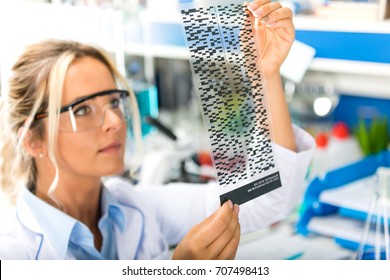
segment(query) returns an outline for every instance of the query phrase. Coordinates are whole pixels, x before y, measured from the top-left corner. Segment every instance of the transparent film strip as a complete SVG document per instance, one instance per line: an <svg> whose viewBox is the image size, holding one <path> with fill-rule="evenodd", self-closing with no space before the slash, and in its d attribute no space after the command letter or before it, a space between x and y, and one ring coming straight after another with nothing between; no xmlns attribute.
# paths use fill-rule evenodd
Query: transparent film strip
<svg viewBox="0 0 390 280"><path fill-rule="evenodd" d="M209 0L182 4L180 8L187 45L190 53L190 60L195 87L202 110L204 123L207 128L211 146L213 162L217 173L217 179L220 186L220 196L221 204L229 199L238 204L244 203L281 186L281 182L273 151L265 94L266 94L260 70L256 67L257 53L250 18L241 0L213 1Z"/></svg>

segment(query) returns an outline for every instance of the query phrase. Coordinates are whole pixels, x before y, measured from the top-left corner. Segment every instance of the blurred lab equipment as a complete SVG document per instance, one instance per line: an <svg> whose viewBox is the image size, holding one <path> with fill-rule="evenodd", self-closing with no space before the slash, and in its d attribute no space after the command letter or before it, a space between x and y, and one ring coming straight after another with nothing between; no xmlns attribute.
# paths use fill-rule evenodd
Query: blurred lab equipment
<svg viewBox="0 0 390 280"><path fill-rule="evenodd" d="M389 194L390 182L390 168L379 167L374 178L375 182L375 187L372 194L363 233L363 236L357 251L357 259L367 258L367 254L370 254L371 248L367 244L367 239L371 228L374 226L375 236L374 255L374 259L378 260L382 259L382 252L384 252L384 259L390 260L390 249L388 212L390 208L390 198ZM382 241L382 234L384 239Z"/></svg>
<svg viewBox="0 0 390 280"><path fill-rule="evenodd" d="M321 76L315 74L309 71L305 76L302 81L298 84L293 83L292 81L286 80L284 84L285 94L293 121L300 126L308 128L313 124L317 126L322 123L328 128L331 124L333 120L333 113L338 104L339 96L334 86L334 80L332 76L321 75Z"/></svg>
<svg viewBox="0 0 390 280"><path fill-rule="evenodd" d="M328 157L327 149L328 143L328 137L326 133L320 133L315 137L316 143L316 149L314 153L310 168L310 173L309 178L310 180L314 178L315 177L323 178L328 169L327 163Z"/></svg>
<svg viewBox="0 0 390 280"><path fill-rule="evenodd" d="M148 121L150 117L151 118L156 118L158 115L158 111L157 90L154 85L150 85L143 83L136 83L133 87L136 97L140 113L141 119L141 128L143 137L147 135L154 129L154 125Z"/></svg>
<svg viewBox="0 0 390 280"><path fill-rule="evenodd" d="M327 169L330 170L336 169L358 161L362 159L363 155L360 147L356 139L350 133L348 126L343 122L337 122L332 128L330 141L328 147L328 164Z"/></svg>

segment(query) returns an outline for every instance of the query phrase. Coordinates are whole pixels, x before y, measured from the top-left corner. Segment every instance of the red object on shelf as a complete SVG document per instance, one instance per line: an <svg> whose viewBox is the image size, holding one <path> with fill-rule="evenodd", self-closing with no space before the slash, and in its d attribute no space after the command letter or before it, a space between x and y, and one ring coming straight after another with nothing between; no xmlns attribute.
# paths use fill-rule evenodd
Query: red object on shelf
<svg viewBox="0 0 390 280"><path fill-rule="evenodd" d="M350 133L349 134L349 129L347 125L343 122L339 122L335 124L332 129L332 135L335 137L339 139L343 139L348 138Z"/></svg>
<svg viewBox="0 0 390 280"><path fill-rule="evenodd" d="M316 136L315 141L316 139L316 144L318 148L326 148L326 147L328 143L328 137L326 133L320 133Z"/></svg>
<svg viewBox="0 0 390 280"><path fill-rule="evenodd" d="M198 160L200 164L201 165L205 165L212 166L212 162L211 155L210 156L209 152L205 151L202 151L198 152Z"/></svg>

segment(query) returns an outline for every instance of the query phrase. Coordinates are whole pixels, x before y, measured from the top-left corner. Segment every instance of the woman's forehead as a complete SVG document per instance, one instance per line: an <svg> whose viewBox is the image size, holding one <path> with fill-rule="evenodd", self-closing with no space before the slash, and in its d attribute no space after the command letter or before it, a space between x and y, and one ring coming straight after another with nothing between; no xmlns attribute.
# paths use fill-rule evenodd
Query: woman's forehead
<svg viewBox="0 0 390 280"><path fill-rule="evenodd" d="M62 98L62 104L68 104L76 100L94 93L115 88L116 87L115 82L110 71L107 66L97 59L90 57L84 57L75 60L70 64L65 77Z"/></svg>

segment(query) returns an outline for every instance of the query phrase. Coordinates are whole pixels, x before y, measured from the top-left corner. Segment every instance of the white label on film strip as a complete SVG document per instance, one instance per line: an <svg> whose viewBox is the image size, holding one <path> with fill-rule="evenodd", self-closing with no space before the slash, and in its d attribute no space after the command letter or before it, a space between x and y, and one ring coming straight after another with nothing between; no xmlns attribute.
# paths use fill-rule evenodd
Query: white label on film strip
<svg viewBox="0 0 390 280"><path fill-rule="evenodd" d="M221 204L229 199L238 204L244 203L281 186L281 182L273 151L265 95L265 91L260 70L256 67L257 53L249 14L244 8L241 0L213 1L209 0L183 4L180 7L185 35L190 54L190 61L196 90L202 109L203 119L208 131L211 144L213 161L217 174L217 179L220 186L220 196Z"/></svg>

